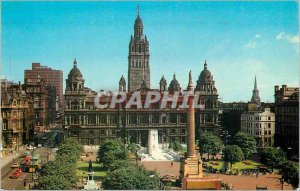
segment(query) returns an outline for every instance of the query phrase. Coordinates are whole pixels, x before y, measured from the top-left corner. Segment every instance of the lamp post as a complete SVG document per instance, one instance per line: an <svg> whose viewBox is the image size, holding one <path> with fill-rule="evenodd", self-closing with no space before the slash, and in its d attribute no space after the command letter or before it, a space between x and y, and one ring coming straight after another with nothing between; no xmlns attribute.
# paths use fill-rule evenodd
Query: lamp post
<svg viewBox="0 0 300 191"><path fill-rule="evenodd" d="M225 148L227 144L227 138L231 136L229 135L227 130L225 130L221 132L223 133L220 135L223 139L224 144Z"/></svg>

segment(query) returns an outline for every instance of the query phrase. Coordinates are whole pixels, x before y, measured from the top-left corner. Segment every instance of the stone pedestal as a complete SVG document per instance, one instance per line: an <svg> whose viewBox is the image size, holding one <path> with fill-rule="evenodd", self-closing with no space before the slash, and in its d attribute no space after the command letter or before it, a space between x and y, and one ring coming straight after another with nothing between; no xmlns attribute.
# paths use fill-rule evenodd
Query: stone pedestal
<svg viewBox="0 0 300 191"><path fill-rule="evenodd" d="M181 162L180 171L180 177L181 179L185 177L192 178L198 178L203 177L202 168L202 162L200 158L196 157L186 157L188 158L183 158Z"/></svg>
<svg viewBox="0 0 300 191"><path fill-rule="evenodd" d="M148 139L148 154L151 155L152 155L157 151L158 147L158 130L149 130Z"/></svg>
<svg viewBox="0 0 300 191"><path fill-rule="evenodd" d="M185 190L220 190L222 189L221 184L221 179L217 178L211 178L207 177L195 178L184 177L182 180L182 189Z"/></svg>

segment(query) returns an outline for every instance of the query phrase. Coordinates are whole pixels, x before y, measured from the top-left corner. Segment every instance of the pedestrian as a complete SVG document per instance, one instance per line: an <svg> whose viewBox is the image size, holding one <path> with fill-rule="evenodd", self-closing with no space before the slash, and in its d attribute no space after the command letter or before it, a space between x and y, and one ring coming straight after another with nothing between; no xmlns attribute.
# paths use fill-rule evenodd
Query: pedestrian
<svg viewBox="0 0 300 191"><path fill-rule="evenodd" d="M173 161L171 161L171 166L173 166Z"/></svg>

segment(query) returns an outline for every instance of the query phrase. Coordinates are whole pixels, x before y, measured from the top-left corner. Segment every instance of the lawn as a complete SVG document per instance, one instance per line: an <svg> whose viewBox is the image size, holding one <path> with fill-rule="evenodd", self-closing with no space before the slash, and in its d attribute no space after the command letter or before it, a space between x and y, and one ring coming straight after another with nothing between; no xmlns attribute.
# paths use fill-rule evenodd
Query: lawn
<svg viewBox="0 0 300 191"><path fill-rule="evenodd" d="M102 165L94 162L92 164L92 169L94 173L94 180L100 180L106 175L107 171L103 169ZM77 173L80 177L85 178L87 178L87 175L89 163L87 162L82 161L78 161L77 164Z"/></svg>
<svg viewBox="0 0 300 191"><path fill-rule="evenodd" d="M258 169L258 166L262 165L262 164L252 161L251 160L251 164L246 164L242 162L238 162L234 164L233 163L232 169L236 169L235 168L242 170L251 169Z"/></svg>
<svg viewBox="0 0 300 191"><path fill-rule="evenodd" d="M251 160L251 164L246 164L243 162L238 162L234 164L233 163L232 169L238 168L239 170L254 169L258 169L258 166L262 165L262 164L252 161ZM211 166L215 169L221 170L223 166L224 162L222 161L211 161L207 162L203 162L209 166ZM215 163L219 163L217 164L212 164L212 162Z"/></svg>
<svg viewBox="0 0 300 191"><path fill-rule="evenodd" d="M223 166L223 164L225 162L222 161L211 161L207 162L203 162L208 166L212 166L214 169L221 170ZM212 162L215 163L219 163L216 165L217 164L212 164Z"/></svg>

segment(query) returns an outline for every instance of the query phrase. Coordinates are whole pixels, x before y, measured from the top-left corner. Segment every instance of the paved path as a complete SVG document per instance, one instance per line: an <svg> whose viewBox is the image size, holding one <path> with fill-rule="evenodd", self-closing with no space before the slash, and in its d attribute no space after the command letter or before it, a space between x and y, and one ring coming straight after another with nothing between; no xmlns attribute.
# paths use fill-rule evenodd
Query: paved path
<svg viewBox="0 0 300 191"><path fill-rule="evenodd" d="M281 190L281 184L279 180L282 177L279 175L260 175L257 179L256 176L248 176L226 175L219 175L219 176L225 183L233 185L234 189L239 190L256 190L256 186L262 187L266 187L267 185L268 190ZM139 162L148 170L154 170L158 172L160 176L161 177L168 174L172 174L178 177L179 177L180 162L173 162L173 166L170 162L159 162L141 161L143 162ZM284 185L284 190L292 190L292 187L286 183ZM206 173L203 175L213 177L218 177L218 175L214 174L206 174Z"/></svg>

